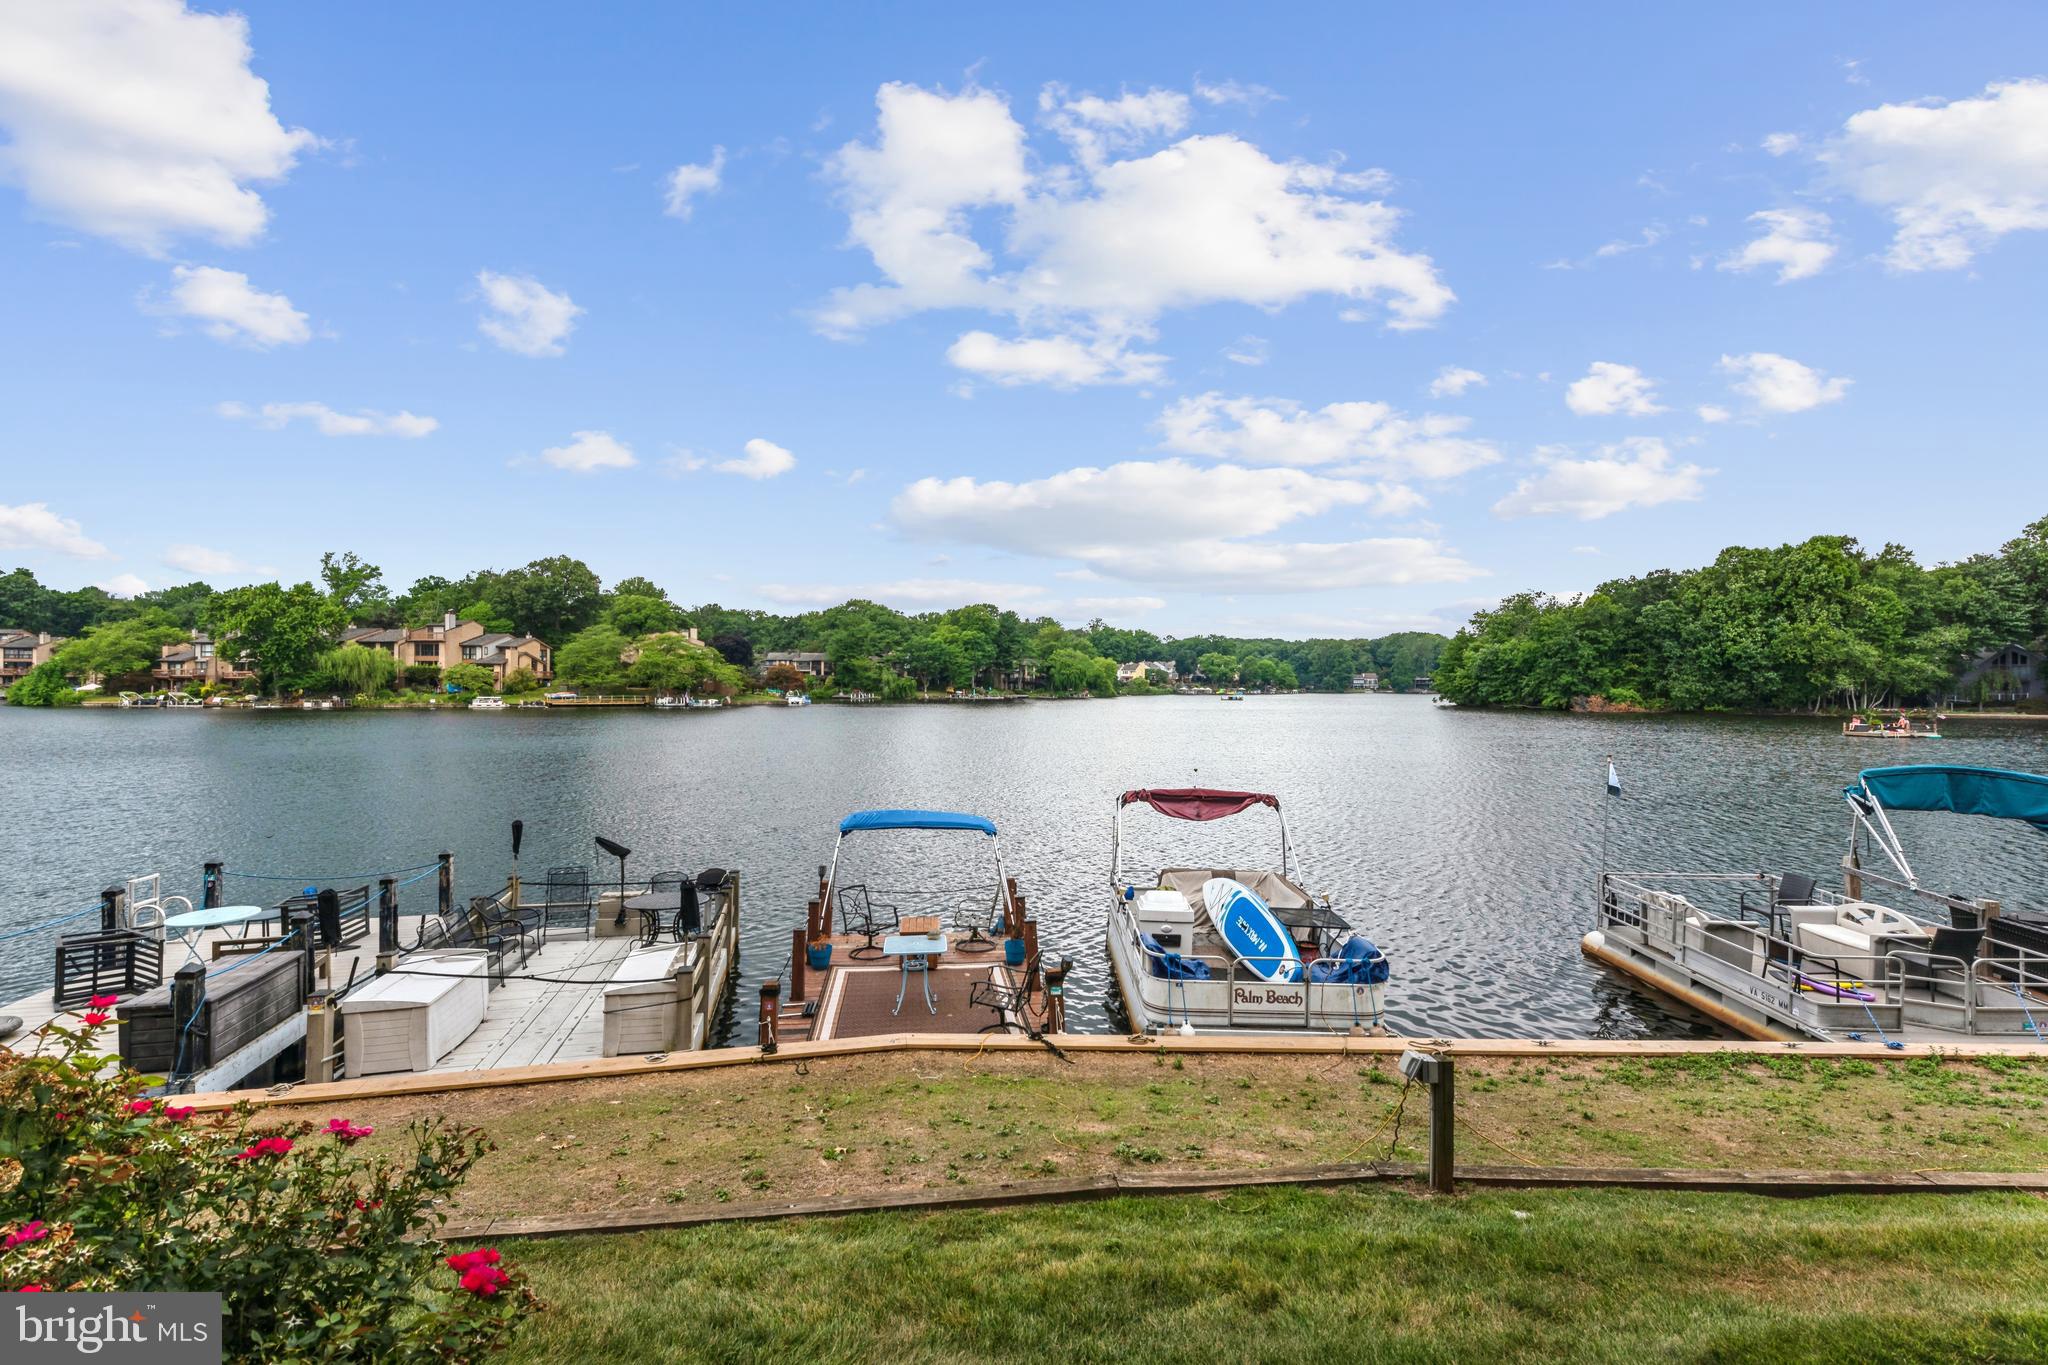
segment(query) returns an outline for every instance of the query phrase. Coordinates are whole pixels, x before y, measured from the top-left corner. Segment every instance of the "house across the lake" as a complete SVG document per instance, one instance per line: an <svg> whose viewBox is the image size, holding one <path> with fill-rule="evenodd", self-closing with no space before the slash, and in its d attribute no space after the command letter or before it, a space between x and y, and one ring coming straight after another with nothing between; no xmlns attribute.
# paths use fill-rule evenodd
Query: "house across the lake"
<svg viewBox="0 0 2048 1365"><path fill-rule="evenodd" d="M165 645L160 648L160 657L150 670L152 681L167 689L177 689L193 684L233 685L256 676L240 656L220 652L210 636L199 633L186 643Z"/></svg>
<svg viewBox="0 0 2048 1365"><path fill-rule="evenodd" d="M49 661L57 647L66 642L61 639L55 639L47 632L34 633L12 629L0 629L0 690L4 690L39 665Z"/></svg>
<svg viewBox="0 0 2048 1365"><path fill-rule="evenodd" d="M829 669L829 660L826 653L811 651L770 651L757 656L755 661L758 668L765 670L779 664L788 665L808 678L823 678Z"/></svg>
<svg viewBox="0 0 2048 1365"><path fill-rule="evenodd" d="M1151 672L1162 673L1170 683L1178 680L1177 666L1175 661L1140 660L1117 665L1117 681L1121 683L1140 678Z"/></svg>
<svg viewBox="0 0 2048 1365"><path fill-rule="evenodd" d="M430 666L445 669L465 662L490 668L497 687L512 673L524 669L543 682L553 677L551 648L535 637L490 631L478 621L458 619L455 612L447 612L439 625L415 628L360 627L343 631L342 642L382 650L394 658L402 676L407 669Z"/></svg>
<svg viewBox="0 0 2048 1365"><path fill-rule="evenodd" d="M2029 644L2011 643L1980 651L1964 669L1953 689L1956 702L2005 705L2040 700L2048 695L2041 673L2044 640Z"/></svg>
<svg viewBox="0 0 2048 1365"><path fill-rule="evenodd" d="M1350 687L1355 690L1377 691L1379 687L1379 678L1376 672L1367 671L1354 674L1351 680Z"/></svg>

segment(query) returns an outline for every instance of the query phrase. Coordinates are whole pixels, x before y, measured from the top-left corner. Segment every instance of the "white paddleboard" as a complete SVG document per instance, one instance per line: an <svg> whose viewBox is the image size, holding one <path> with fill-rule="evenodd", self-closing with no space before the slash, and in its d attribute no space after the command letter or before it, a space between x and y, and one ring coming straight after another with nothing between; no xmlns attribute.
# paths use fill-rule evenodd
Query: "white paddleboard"
<svg viewBox="0 0 2048 1365"><path fill-rule="evenodd" d="M1265 981L1290 983L1302 980L1303 966L1291 934L1263 900L1247 886L1231 878L1216 877L1205 881L1201 892L1209 922L1248 971Z"/></svg>

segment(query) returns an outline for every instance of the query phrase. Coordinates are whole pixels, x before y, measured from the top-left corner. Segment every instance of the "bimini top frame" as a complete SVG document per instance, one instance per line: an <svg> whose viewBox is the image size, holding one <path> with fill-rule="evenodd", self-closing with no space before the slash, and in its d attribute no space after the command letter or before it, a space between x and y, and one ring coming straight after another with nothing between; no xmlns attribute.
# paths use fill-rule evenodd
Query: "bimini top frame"
<svg viewBox="0 0 2048 1365"><path fill-rule="evenodd" d="M1174 789L1140 789L1123 792L1117 802L1113 825L1112 886L1120 884L1122 822L1123 808L1134 803L1141 803L1170 818L1203 822L1226 818L1258 805L1270 806L1279 822L1282 879L1290 880L1288 835L1278 796L1270 794L1191 787Z"/></svg>
<svg viewBox="0 0 2048 1365"><path fill-rule="evenodd" d="M989 838L994 857L998 901L1006 913L1014 909L1008 880L1003 873L997 827L986 817L965 813L918 809L876 809L849 814L840 823L824 892L825 905L830 906L836 889L836 874L841 852L849 833L915 830L977 833Z"/></svg>
<svg viewBox="0 0 2048 1365"><path fill-rule="evenodd" d="M1863 770L1855 783L1843 788L1843 795L1852 812L1852 844L1855 827L1859 825L1916 892L1920 887L1886 811L1945 811L2021 821L2048 834L2048 777L2007 770L1949 765L1904 765Z"/></svg>

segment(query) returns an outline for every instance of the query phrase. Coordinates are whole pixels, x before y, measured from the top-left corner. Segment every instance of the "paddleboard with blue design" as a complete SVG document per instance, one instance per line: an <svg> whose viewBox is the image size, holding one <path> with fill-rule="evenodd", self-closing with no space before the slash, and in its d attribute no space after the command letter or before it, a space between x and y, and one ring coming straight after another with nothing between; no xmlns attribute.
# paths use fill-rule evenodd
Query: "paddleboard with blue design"
<svg viewBox="0 0 2048 1365"><path fill-rule="evenodd" d="M1262 980L1280 983L1299 982L1303 976L1303 965L1291 934L1265 902L1247 886L1231 878L1216 877L1205 882L1202 889L1204 907L1211 924L1245 968Z"/></svg>

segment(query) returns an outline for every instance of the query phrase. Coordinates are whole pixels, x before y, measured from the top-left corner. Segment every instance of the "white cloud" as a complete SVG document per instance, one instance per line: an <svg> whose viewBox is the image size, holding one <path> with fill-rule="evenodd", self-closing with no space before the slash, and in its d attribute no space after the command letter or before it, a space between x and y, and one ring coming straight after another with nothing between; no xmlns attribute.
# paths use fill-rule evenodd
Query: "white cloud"
<svg viewBox="0 0 2048 1365"><path fill-rule="evenodd" d="M1957 269L2007 232L2048 228L2048 80L2027 79L1989 85L1980 96L1956 100L1887 104L1855 114L1818 155L1835 182L1862 201L1888 213L1896 229L1886 261L1898 270Z"/></svg>
<svg viewBox="0 0 2048 1365"><path fill-rule="evenodd" d="M905 488L891 503L891 521L912 537L962 541L1011 552L1068 559L1097 575L1164 584L1202 585L1230 591L1263 592L1454 580L1481 572L1435 542L1410 537L1328 544L1272 544L1247 540L1338 508L1400 512L1413 506L1414 494L1401 486L1326 478L1294 469L1250 469L1229 465L1202 467L1174 459L1073 469L1025 483L927 478Z"/></svg>
<svg viewBox="0 0 2048 1365"><path fill-rule="evenodd" d="M1254 367L1266 365L1270 355L1270 346L1267 339L1248 333L1223 350L1224 358L1234 363Z"/></svg>
<svg viewBox="0 0 2048 1365"><path fill-rule="evenodd" d="M1781 355L1759 352L1736 356L1722 355L1718 367L1732 377L1731 388L1752 400L1763 412L1796 413L1842 399L1853 381L1843 377L1827 378L1822 372Z"/></svg>
<svg viewBox="0 0 2048 1365"><path fill-rule="evenodd" d="M123 598L132 598L148 590L148 584L140 577L132 573L121 573L110 577L94 585L113 596Z"/></svg>
<svg viewBox="0 0 2048 1365"><path fill-rule="evenodd" d="M1125 338L1103 337L1088 342L1073 336L1026 337L1007 341L986 331L976 330L964 334L949 348L946 359L954 366L1007 387L1041 382L1060 389L1085 385L1150 383L1164 379L1164 356L1128 350Z"/></svg>
<svg viewBox="0 0 2048 1365"><path fill-rule="evenodd" d="M1042 120L1070 145L1084 165L1099 165L1108 152L1133 149L1157 138L1176 135L1186 127L1190 116L1190 100L1179 92L1155 88L1139 94L1126 91L1113 100L1087 94L1070 98L1065 87L1055 82L1044 87L1038 97Z"/></svg>
<svg viewBox="0 0 2048 1365"><path fill-rule="evenodd" d="M213 549L195 544L184 543L169 545L162 554L162 562L172 568L204 577L213 576L240 575L251 572L253 568L231 552Z"/></svg>
<svg viewBox="0 0 2048 1365"><path fill-rule="evenodd" d="M531 357L550 357L564 354L564 341L584 311L567 294L552 291L530 276L510 276L483 270L476 276L488 313L479 320L479 331L502 348Z"/></svg>
<svg viewBox="0 0 2048 1365"><path fill-rule="evenodd" d="M239 14L192 13L178 0L19 0L0 9L0 121L10 136L0 147L0 178L19 186L39 214L156 255L176 236L193 235L230 245L247 244L263 234L269 210L251 185L281 180L317 137L303 129L286 129L271 112L269 85L251 72L247 21Z"/></svg>
<svg viewBox="0 0 2048 1365"><path fill-rule="evenodd" d="M1701 404L1696 410L1698 418L1703 422L1711 424L1716 424L1728 421L1732 415L1729 409L1723 406L1712 404Z"/></svg>
<svg viewBox="0 0 2048 1365"><path fill-rule="evenodd" d="M1580 415L1610 415L1619 413L1631 416L1650 416L1666 410L1656 402L1655 381L1644 376L1636 367L1611 362L1597 361L1592 363L1587 374L1567 387L1564 400L1571 411Z"/></svg>
<svg viewBox="0 0 2048 1365"><path fill-rule="evenodd" d="M1591 545L1578 545L1572 547L1571 553L1584 556L1597 556L1601 554L1599 547Z"/></svg>
<svg viewBox="0 0 2048 1365"><path fill-rule="evenodd" d="M720 187L726 155L724 146L714 146L711 159L708 163L679 165L669 175L664 213L687 222L694 212L694 199L716 192Z"/></svg>
<svg viewBox="0 0 2048 1365"><path fill-rule="evenodd" d="M306 314L295 309L286 295L263 292L252 287L246 274L210 267L179 266L173 268L173 284L166 304L145 303L146 309L194 319L214 339L260 349L306 343L312 335Z"/></svg>
<svg viewBox="0 0 2048 1365"><path fill-rule="evenodd" d="M1079 597L1071 599L1067 605L1073 609L1093 615L1110 616L1131 615L1163 609L1167 604L1164 598L1146 595Z"/></svg>
<svg viewBox="0 0 2048 1365"><path fill-rule="evenodd" d="M1702 496L1704 478L1715 471L1691 464L1673 466L1670 451L1660 439L1637 437L1600 448L1591 459L1577 460L1558 454L1539 455L1541 473L1521 481L1513 492L1494 505L1495 514L1504 518L1566 514L1581 520L1597 520L1632 507L1649 507L1675 501L1692 501Z"/></svg>
<svg viewBox="0 0 2048 1365"><path fill-rule="evenodd" d="M1175 401L1162 412L1157 424L1167 450L1263 465L1343 465L1343 473L1369 473L1391 477L1449 478L1499 459L1491 443L1461 435L1469 425L1468 418L1433 414L1413 419L1384 403L1364 401L1334 403L1313 411L1287 399L1234 397L1212 392Z"/></svg>
<svg viewBox="0 0 2048 1365"><path fill-rule="evenodd" d="M410 439L422 438L439 428L439 420L404 411L388 414L366 409L351 414L339 412L320 402L267 403L256 409L239 402L223 402L216 407L217 414L231 420L245 420L269 430L281 429L294 420L311 420L323 436L392 436Z"/></svg>
<svg viewBox="0 0 2048 1365"><path fill-rule="evenodd" d="M1486 387L1488 382L1485 375L1473 369L1447 365L1443 367L1429 385L1428 390L1431 397L1460 396L1473 387Z"/></svg>
<svg viewBox="0 0 2048 1365"><path fill-rule="evenodd" d="M605 431L576 431L568 445L543 449L541 459L556 468L587 474L607 469L633 468L638 462L629 446L619 441Z"/></svg>
<svg viewBox="0 0 2048 1365"><path fill-rule="evenodd" d="M1762 225L1763 234L1745 245L1743 249L1722 259L1719 269L1740 272L1776 265L1780 284L1816 275L1835 255L1838 248L1832 239L1830 217L1816 210L1794 208L1762 211L1749 215L1748 221Z"/></svg>
<svg viewBox="0 0 2048 1365"><path fill-rule="evenodd" d="M754 438L745 442L743 458L720 462L713 466L717 471L733 474L756 480L772 479L795 467L796 459L790 451L763 438Z"/></svg>
<svg viewBox="0 0 2048 1365"><path fill-rule="evenodd" d="M922 608L958 606L967 603L987 602L1000 607L1044 607L1047 590L1031 584L955 579L914 578L887 582L827 584L794 584L772 583L758 585L757 592L767 600L786 605L826 606L857 599Z"/></svg>
<svg viewBox="0 0 2048 1365"><path fill-rule="evenodd" d="M1765 136L1760 143L1762 150L1774 157L1781 157L1799 149L1802 144L1799 134L1788 132L1775 132Z"/></svg>
<svg viewBox="0 0 2048 1365"><path fill-rule="evenodd" d="M1238 104L1255 113L1266 104L1284 99L1265 85L1241 82L1230 78L1209 84L1198 79L1193 86L1196 96L1210 105Z"/></svg>
<svg viewBox="0 0 2048 1365"><path fill-rule="evenodd" d="M821 332L843 338L885 321L932 309L969 308L1014 319L1027 338L1057 335L1118 350L1131 338L1147 337L1161 313L1228 300L1272 310L1319 293L1384 305L1395 328L1428 325L1454 299L1428 258L1395 246L1398 212L1370 195L1386 185L1382 174L1271 158L1233 135L1191 135L1147 155L1113 159L1133 138L1176 134L1184 106L1156 92L1110 100L1055 96L1052 115L1080 148L1071 161L1040 165L1029 158L1025 132L1000 94L972 88L955 95L893 83L880 87L876 138L843 146L827 163L849 221L849 243L867 250L882 280L835 291L814 317Z"/></svg>
<svg viewBox="0 0 2048 1365"><path fill-rule="evenodd" d="M1632 241L1624 239L1607 242L1596 249L1593 255L1597 258L1606 259L1652 247L1664 239L1668 230L1660 224L1653 224L1643 229L1638 238Z"/></svg>
<svg viewBox="0 0 2048 1365"><path fill-rule="evenodd" d="M43 501L16 505L0 504L0 549L50 552L85 558L105 557L110 553L105 546L84 535L80 522L54 513Z"/></svg>

